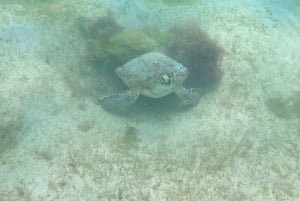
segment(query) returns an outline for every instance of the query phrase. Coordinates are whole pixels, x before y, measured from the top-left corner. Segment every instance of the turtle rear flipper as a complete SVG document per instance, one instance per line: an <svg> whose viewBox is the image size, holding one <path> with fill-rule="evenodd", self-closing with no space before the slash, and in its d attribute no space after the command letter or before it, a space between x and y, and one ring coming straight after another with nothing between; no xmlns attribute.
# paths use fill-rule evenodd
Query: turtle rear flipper
<svg viewBox="0 0 300 201"><path fill-rule="evenodd" d="M140 94L135 93L130 90L123 92L109 96L107 96L100 98L100 103L104 109L111 111L125 111L135 102L139 95Z"/></svg>
<svg viewBox="0 0 300 201"><path fill-rule="evenodd" d="M202 89L198 88L189 88L191 89L182 88L182 89L176 92L176 93L179 97L185 106L186 105L195 105L199 103L201 95L202 95L203 91Z"/></svg>

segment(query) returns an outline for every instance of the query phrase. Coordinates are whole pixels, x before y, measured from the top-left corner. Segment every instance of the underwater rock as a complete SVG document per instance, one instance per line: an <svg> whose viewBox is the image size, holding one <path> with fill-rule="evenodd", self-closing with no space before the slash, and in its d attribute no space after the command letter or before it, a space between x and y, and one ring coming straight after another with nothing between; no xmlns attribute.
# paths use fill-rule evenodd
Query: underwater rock
<svg viewBox="0 0 300 201"><path fill-rule="evenodd" d="M112 37L109 41L109 45L107 49L107 53L113 57L115 61L117 61L121 64L123 64L133 58L154 50L158 48L159 44L153 39L143 32L139 30L131 30L129 31L121 32Z"/></svg>
<svg viewBox="0 0 300 201"><path fill-rule="evenodd" d="M132 30L120 32L105 40L101 37L94 40L89 41L88 48L92 57L99 65L107 67L114 69L119 66L122 65L131 59L147 52L157 49L159 45L156 41L143 32L139 30Z"/></svg>
<svg viewBox="0 0 300 201"><path fill-rule="evenodd" d="M114 69L119 66L122 65L131 59L147 52L157 49L159 45L156 41L141 30L137 29L133 30L128 30L124 31L122 27L118 24L111 14L109 14L95 20L91 20L86 18L80 17L78 21L79 28L83 35L87 41L87 45L89 60L98 63L96 64L105 68L110 68Z"/></svg>

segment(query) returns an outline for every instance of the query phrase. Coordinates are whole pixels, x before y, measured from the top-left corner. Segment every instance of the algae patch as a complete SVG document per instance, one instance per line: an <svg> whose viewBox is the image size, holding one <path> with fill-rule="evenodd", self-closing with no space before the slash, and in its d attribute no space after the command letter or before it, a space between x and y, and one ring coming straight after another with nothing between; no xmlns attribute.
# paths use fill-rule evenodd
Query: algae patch
<svg viewBox="0 0 300 201"><path fill-rule="evenodd" d="M145 53L153 50L159 46L157 42L153 39L147 36L146 34L139 30L129 30L131 31L126 31L118 33L113 36L106 41L98 41L95 43L92 42L89 46L90 49L93 50L94 56L95 59L103 63L103 64L117 67L125 63L131 59Z"/></svg>
<svg viewBox="0 0 300 201"><path fill-rule="evenodd" d="M94 62L101 66L108 67L114 69L125 63L131 59L147 52L155 50L159 47L159 43L154 39L147 35L143 30L139 29L135 29L125 30L115 21L111 15L107 15L99 18L93 21L88 19L80 18L79 23L79 28L83 34L86 39L87 43L86 42L89 56L89 60Z"/></svg>

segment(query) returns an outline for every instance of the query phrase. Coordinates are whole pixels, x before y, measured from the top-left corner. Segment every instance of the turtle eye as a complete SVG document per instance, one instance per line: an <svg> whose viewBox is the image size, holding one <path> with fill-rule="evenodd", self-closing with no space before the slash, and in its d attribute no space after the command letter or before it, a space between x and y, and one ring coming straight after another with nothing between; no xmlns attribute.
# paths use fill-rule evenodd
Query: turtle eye
<svg viewBox="0 0 300 201"><path fill-rule="evenodd" d="M177 63L175 66L178 71L180 72L184 72L185 70L185 68L181 63Z"/></svg>

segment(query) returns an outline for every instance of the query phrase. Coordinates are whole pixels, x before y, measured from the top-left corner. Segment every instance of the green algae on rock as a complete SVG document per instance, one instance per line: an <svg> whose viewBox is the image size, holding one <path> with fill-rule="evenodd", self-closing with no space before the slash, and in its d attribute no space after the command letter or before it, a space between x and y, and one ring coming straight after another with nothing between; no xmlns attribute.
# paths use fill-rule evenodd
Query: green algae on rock
<svg viewBox="0 0 300 201"><path fill-rule="evenodd" d="M78 19L79 29L81 31L87 42L87 47L89 59L90 60L105 68L111 68L113 69L123 64L133 58L148 52L158 49L160 46L158 42L154 39L149 36L146 32L141 29L134 29L124 30L115 20L111 14L109 14L94 20L87 19L82 17Z"/></svg>
<svg viewBox="0 0 300 201"><path fill-rule="evenodd" d="M115 60L121 63L124 63L128 61L133 58L156 49L159 48L159 44L153 39L143 32L139 30L129 30L131 31L127 31L121 32L112 37L109 41L109 45L107 51L108 54L112 56Z"/></svg>
<svg viewBox="0 0 300 201"><path fill-rule="evenodd" d="M79 17L78 19L78 23L80 31L82 32L83 36L87 38L100 39L104 40L107 39L117 33L123 30L122 29L122 28L114 19L111 13L102 17L99 17L95 20L88 19L83 17Z"/></svg>
<svg viewBox="0 0 300 201"><path fill-rule="evenodd" d="M93 59L102 65L109 66L115 68L123 64L133 58L145 53L159 48L159 44L145 33L139 30L130 30L126 31L119 32L107 39L101 37L93 39L88 42L88 48Z"/></svg>

